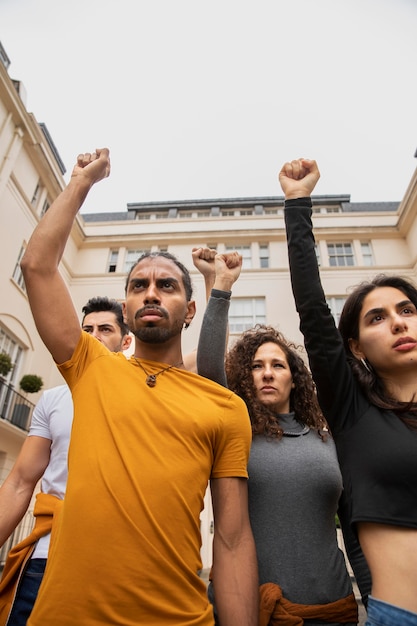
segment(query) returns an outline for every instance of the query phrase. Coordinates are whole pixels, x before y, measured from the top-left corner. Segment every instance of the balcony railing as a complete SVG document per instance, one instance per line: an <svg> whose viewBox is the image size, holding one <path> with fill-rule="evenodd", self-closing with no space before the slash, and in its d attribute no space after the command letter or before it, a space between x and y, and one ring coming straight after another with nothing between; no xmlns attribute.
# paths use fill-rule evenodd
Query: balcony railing
<svg viewBox="0 0 417 626"><path fill-rule="evenodd" d="M33 411L35 405L24 396L16 391L13 387L0 378L0 417L16 426L26 432L28 431Z"/></svg>

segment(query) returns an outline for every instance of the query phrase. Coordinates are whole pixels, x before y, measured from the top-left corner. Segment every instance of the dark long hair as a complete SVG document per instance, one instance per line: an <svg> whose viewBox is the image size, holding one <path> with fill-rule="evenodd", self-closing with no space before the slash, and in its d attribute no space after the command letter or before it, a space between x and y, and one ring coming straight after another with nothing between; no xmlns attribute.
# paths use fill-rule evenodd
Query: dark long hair
<svg viewBox="0 0 417 626"><path fill-rule="evenodd" d="M399 276L390 276L383 274L379 274L371 280L360 283L351 293L348 297L343 308L339 323L339 328L343 341L346 354L354 375L358 382L364 394L370 402L382 409L393 411L400 419L410 427L417 430L417 404L414 397L408 402L401 402L388 395L387 391L382 381L369 363L365 364L355 358L350 348L350 339L359 340L359 322L364 300L369 293L378 288L387 287L398 289L417 307L417 289L411 282Z"/></svg>
<svg viewBox="0 0 417 626"><path fill-rule="evenodd" d="M287 340L281 333L271 326L257 325L253 328L244 332L228 352L225 365L228 384L229 388L242 398L246 402L252 425L252 431L254 435L263 434L270 438L282 438L283 431L279 424L279 417L274 411L257 400L252 371L252 365L255 354L259 347L266 343L273 343L279 346L286 356L291 373L294 385L290 395L290 411L294 412L296 420L318 431L322 439L326 438L327 425L319 407L316 396L314 383L310 373L300 353L302 348Z"/></svg>

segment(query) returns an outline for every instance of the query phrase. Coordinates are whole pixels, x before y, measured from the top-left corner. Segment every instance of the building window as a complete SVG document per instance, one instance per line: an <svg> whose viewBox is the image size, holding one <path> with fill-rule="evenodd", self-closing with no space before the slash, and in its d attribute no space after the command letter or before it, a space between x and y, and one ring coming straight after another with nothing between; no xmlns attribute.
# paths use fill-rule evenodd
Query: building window
<svg viewBox="0 0 417 626"><path fill-rule="evenodd" d="M343 307L346 300L346 297L326 297L326 301L330 309L336 324L338 326Z"/></svg>
<svg viewBox="0 0 417 626"><path fill-rule="evenodd" d="M318 266L320 267L321 263L320 250L319 244L317 242L315 245L315 253Z"/></svg>
<svg viewBox="0 0 417 626"><path fill-rule="evenodd" d="M260 244L259 249L260 268L269 268L269 245L267 244Z"/></svg>
<svg viewBox="0 0 417 626"><path fill-rule="evenodd" d="M231 333L240 333L252 327L256 324L265 324L266 320L266 316L265 297L259 298L234 298L230 301L229 318L229 329Z"/></svg>
<svg viewBox="0 0 417 626"><path fill-rule="evenodd" d="M50 206L50 201L47 199L46 199L43 204L40 215L40 217L44 217L42 216L46 213Z"/></svg>
<svg viewBox="0 0 417 626"><path fill-rule="evenodd" d="M35 188L31 201L31 205L35 207L38 201L40 195L41 187L39 182L38 182Z"/></svg>
<svg viewBox="0 0 417 626"><path fill-rule="evenodd" d="M26 289L24 280L20 265L21 260L25 251L25 246L22 246L20 250L16 264L13 273L12 277L16 284L26 293Z"/></svg>
<svg viewBox="0 0 417 626"><path fill-rule="evenodd" d="M127 250L125 259L124 268L124 273L128 273L133 266L142 255L146 253L150 253L152 251L149 249L131 249Z"/></svg>
<svg viewBox="0 0 417 626"><path fill-rule="evenodd" d="M210 210L182 210L178 212L178 218L192 219L207 218L211 217L211 213Z"/></svg>
<svg viewBox="0 0 417 626"><path fill-rule="evenodd" d="M363 265L368 266L373 266L374 262L372 250L370 242L361 242L361 251L362 255Z"/></svg>
<svg viewBox="0 0 417 626"><path fill-rule="evenodd" d="M13 366L11 370L5 378L7 382L13 382L18 374L21 358L23 353L23 349L21 345L11 336L8 333L4 328L0 327L0 353L2 352L8 354L12 360ZM1 389L0 394L1 396Z"/></svg>
<svg viewBox="0 0 417 626"><path fill-rule="evenodd" d="M118 259L119 251L115 249L111 250L110 251L109 256L109 260L107 270L110 274L116 272L117 265Z"/></svg>
<svg viewBox="0 0 417 626"><path fill-rule="evenodd" d="M326 207L314 206L312 210L313 213L319 213L323 214L334 213L340 213L341 211L341 207L339 206L330 206Z"/></svg>
<svg viewBox="0 0 417 626"><path fill-rule="evenodd" d="M207 218L211 217L211 211L209 210L199 210L197 211L192 211L191 214L191 218L194 219Z"/></svg>
<svg viewBox="0 0 417 626"><path fill-rule="evenodd" d="M329 259L329 266L351 266L355 265L353 251L351 243L329 243L327 244Z"/></svg>
<svg viewBox="0 0 417 626"><path fill-rule="evenodd" d="M250 245L242 245L240 246L226 246L226 252L236 251L242 255L242 269L252 269L252 262L251 249Z"/></svg>
<svg viewBox="0 0 417 626"><path fill-rule="evenodd" d="M222 209L221 212L221 216L226 217L233 217L235 214L235 210L233 209Z"/></svg>

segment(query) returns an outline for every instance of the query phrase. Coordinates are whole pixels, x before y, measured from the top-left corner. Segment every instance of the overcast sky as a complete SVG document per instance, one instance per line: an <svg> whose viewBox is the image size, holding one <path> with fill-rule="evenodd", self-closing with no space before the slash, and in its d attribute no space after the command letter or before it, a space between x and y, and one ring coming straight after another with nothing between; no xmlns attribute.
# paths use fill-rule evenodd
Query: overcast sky
<svg viewBox="0 0 417 626"><path fill-rule="evenodd" d="M0 39L10 59L9 76L22 81L27 91L27 109L46 124L70 175L77 153L108 145L111 151L112 177L93 188L82 212L125 211L127 202L282 195L276 175L284 161L301 156L317 159L322 175L316 194L351 194L351 201L401 201L417 164L414 154L417 148L417 0L407 0L109 0L0 0Z"/></svg>

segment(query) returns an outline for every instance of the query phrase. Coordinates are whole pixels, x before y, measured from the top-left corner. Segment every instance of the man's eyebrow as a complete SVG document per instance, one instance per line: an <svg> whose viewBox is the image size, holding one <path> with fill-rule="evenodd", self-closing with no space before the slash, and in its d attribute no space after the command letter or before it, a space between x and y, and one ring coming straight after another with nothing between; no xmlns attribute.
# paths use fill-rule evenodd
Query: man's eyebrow
<svg viewBox="0 0 417 626"><path fill-rule="evenodd" d="M171 276L168 276L164 277L159 277L155 280L157 284L162 284L168 282L178 284L180 284L180 280L178 278ZM131 284L144 283L149 283L149 278L145 276L143 277L132 277L129 281L129 285Z"/></svg>
<svg viewBox="0 0 417 626"><path fill-rule="evenodd" d="M129 279L129 283L144 282L148 281L149 280L148 277L133 277Z"/></svg>
<svg viewBox="0 0 417 626"><path fill-rule="evenodd" d="M168 282L178 284L180 284L180 282L177 278L169 276L165 277L158 278L156 282L159 284L165 283Z"/></svg>
<svg viewBox="0 0 417 626"><path fill-rule="evenodd" d="M106 323L97 324L97 326L99 329L106 328L115 328L115 324L113 324L110 322L104 322ZM85 324L81 327L84 329L91 329L95 326L92 324Z"/></svg>
<svg viewBox="0 0 417 626"><path fill-rule="evenodd" d="M127 285L127 290L133 288L137 285L143 285L149 282L149 280L145 277L133 277L135 278L130 278Z"/></svg>

